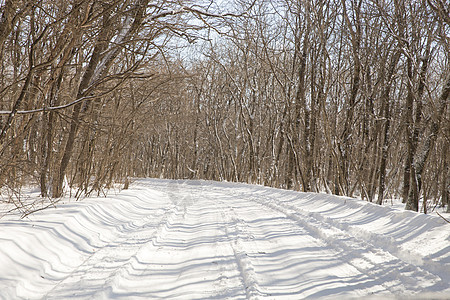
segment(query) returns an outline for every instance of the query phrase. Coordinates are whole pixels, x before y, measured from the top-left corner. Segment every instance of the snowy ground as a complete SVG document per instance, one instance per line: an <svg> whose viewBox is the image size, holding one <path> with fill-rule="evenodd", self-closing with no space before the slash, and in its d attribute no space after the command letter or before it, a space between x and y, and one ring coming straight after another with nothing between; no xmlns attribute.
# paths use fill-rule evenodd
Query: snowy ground
<svg viewBox="0 0 450 300"><path fill-rule="evenodd" d="M249 185L198 181L173 181L146 179L135 182L130 189L113 196L69 203L31 215L25 220L6 218L0 220L0 298L5 299L237 299L256 299L351 298L365 298L369 296L402 298L411 294L418 299L450 299L450 226L442 218L382 207L356 200L322 194L308 194Z"/></svg>

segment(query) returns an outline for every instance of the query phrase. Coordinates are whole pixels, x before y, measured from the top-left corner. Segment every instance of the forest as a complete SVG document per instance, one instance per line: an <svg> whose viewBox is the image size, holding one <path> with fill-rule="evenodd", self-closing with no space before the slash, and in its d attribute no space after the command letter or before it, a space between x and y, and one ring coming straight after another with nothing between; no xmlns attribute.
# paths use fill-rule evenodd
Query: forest
<svg viewBox="0 0 450 300"><path fill-rule="evenodd" d="M76 197L102 193L119 183L125 189L135 177L179 179L199 179L250 183L309 192L322 192L353 197L380 204L394 198L401 199L408 210L426 212L436 206L450 208L450 127L449 108L450 78L450 4L444 0L195 0L0 0L0 194L2 202L13 203L16 210L29 211L37 206L22 201L23 190L32 186L39 188L41 197L54 203L69 191Z"/></svg>

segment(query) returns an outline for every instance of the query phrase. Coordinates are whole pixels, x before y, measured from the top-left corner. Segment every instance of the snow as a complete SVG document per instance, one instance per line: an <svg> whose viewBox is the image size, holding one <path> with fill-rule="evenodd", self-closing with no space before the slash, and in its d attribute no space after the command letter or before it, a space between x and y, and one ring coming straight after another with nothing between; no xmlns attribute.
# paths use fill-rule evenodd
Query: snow
<svg viewBox="0 0 450 300"><path fill-rule="evenodd" d="M353 199L324 194L302 193L252 185L201 181L176 181L156 179L141 179L135 181L128 190L104 198L90 198L80 202L70 202L33 214L22 220L11 216L0 219L0 299L288 299L321 298L327 299L373 297L377 299L413 297L419 299L450 299L450 225L438 217L384 207Z"/></svg>

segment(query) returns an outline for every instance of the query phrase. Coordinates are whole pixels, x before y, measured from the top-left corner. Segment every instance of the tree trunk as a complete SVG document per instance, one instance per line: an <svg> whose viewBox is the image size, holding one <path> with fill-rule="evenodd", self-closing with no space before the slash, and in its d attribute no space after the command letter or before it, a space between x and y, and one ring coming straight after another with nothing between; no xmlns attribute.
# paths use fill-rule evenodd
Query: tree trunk
<svg viewBox="0 0 450 300"><path fill-rule="evenodd" d="M437 113L436 118L432 121L430 134L428 135L423 147L422 151L417 154L414 160L412 167L411 177L412 185L412 192L409 193L408 198L405 209L410 210L418 211L418 199L421 186L422 174L427 160L432 149L433 145L437 138L444 114L447 109L447 105L450 93L450 77L449 75L443 87L441 95L439 99L439 109Z"/></svg>
<svg viewBox="0 0 450 300"><path fill-rule="evenodd" d="M384 113L385 125L383 135L383 143L381 153L380 169L379 186L379 192L377 202L380 206L383 202L385 187L386 168L388 155L389 139L389 133L391 122L391 118L390 103L389 99L392 82L392 78L394 74L395 70L400 58L401 54L400 50L396 50L395 54L391 58L391 60L386 81L386 86L384 91L382 95L382 102L384 106Z"/></svg>

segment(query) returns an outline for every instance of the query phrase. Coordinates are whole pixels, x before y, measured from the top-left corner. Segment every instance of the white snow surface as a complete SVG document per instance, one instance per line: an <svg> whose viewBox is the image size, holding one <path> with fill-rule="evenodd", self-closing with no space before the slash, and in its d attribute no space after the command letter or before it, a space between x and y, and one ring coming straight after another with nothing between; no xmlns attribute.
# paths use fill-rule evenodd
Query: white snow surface
<svg viewBox="0 0 450 300"><path fill-rule="evenodd" d="M132 184L130 189L111 196L67 203L31 215L25 219L13 217L0 219L0 299L302 299L306 298L347 299L372 297L383 299L450 299L450 225L438 217L384 207L353 199L324 194L302 193L252 185L201 181L180 181L153 179L139 179Z"/></svg>

